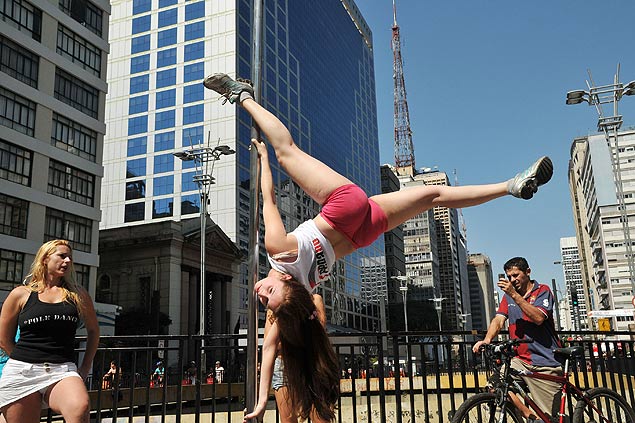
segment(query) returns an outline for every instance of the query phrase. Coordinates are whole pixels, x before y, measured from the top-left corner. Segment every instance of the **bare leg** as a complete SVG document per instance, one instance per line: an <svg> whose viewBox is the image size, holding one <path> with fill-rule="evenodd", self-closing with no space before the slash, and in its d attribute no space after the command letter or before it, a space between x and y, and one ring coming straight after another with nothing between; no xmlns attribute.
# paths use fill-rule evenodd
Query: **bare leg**
<svg viewBox="0 0 635 423"><path fill-rule="evenodd" d="M284 386L274 392L275 397L280 419L280 423L297 423L298 419L293 408L292 404L290 402L287 391L287 387Z"/></svg>
<svg viewBox="0 0 635 423"><path fill-rule="evenodd" d="M415 216L431 208L439 206L453 208L461 208L479 205L508 194L506 181L502 183L470 186L456 186L426 185L414 187L371 197L382 209L386 213L388 220L388 230L392 229Z"/></svg>
<svg viewBox="0 0 635 423"><path fill-rule="evenodd" d="M61 414L67 423L88 423L90 407L88 394L83 381L78 377L68 377L58 382L47 391L49 405L51 409Z"/></svg>
<svg viewBox="0 0 635 423"><path fill-rule="evenodd" d="M336 172L325 164L304 152L295 144L288 130L277 117L265 109L252 99L246 99L240 104L252 117L266 136L275 151L278 162L295 182L312 198L319 204L323 204L327 197L336 189L343 185L350 184L350 180Z"/></svg>
<svg viewBox="0 0 635 423"><path fill-rule="evenodd" d="M3 411L3 413L8 423L36 423L40 422L41 406L42 395L37 392L25 397L7 406Z"/></svg>

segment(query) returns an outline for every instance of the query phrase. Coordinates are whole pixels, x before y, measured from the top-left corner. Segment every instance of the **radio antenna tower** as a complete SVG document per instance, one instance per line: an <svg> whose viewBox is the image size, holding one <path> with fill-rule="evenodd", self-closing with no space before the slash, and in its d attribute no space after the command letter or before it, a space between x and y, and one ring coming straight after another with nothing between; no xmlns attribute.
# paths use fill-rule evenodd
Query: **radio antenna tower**
<svg viewBox="0 0 635 423"><path fill-rule="evenodd" d="M394 138L395 160L396 172L398 176L414 176L416 173L414 151L406 93L401 50L400 31L396 18L396 9L395 0L393 0L393 18L392 35L393 65L394 95Z"/></svg>

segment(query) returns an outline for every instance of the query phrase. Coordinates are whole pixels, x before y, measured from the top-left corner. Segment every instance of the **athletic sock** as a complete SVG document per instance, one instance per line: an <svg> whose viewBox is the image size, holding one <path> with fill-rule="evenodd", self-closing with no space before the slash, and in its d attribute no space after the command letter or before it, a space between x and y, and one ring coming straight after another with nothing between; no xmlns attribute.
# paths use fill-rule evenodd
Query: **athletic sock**
<svg viewBox="0 0 635 423"><path fill-rule="evenodd" d="M247 91L242 91L240 94L239 99L239 103L241 103L247 99L254 99L251 93Z"/></svg>

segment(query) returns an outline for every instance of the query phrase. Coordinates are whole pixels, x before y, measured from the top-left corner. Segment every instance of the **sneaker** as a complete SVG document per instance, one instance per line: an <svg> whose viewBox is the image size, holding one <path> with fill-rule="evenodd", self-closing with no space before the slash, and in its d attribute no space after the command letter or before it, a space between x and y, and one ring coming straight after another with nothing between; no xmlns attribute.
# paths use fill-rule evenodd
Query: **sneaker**
<svg viewBox="0 0 635 423"><path fill-rule="evenodd" d="M544 421L543 420L538 418L534 415L530 415L532 416L527 417L527 423L544 423Z"/></svg>
<svg viewBox="0 0 635 423"><path fill-rule="evenodd" d="M531 199L538 189L538 187L548 182L551 178L553 174L553 165L549 157L545 156L539 159L524 171L519 173L513 178L509 180L507 188L509 193L516 197L526 199Z"/></svg>
<svg viewBox="0 0 635 423"><path fill-rule="evenodd" d="M247 92L253 97L254 93L251 81L243 79L234 80L226 74L220 73L215 73L217 74L210 75L205 78L203 83L205 87L218 93L225 97L223 104L227 101L233 104L238 101L242 92Z"/></svg>

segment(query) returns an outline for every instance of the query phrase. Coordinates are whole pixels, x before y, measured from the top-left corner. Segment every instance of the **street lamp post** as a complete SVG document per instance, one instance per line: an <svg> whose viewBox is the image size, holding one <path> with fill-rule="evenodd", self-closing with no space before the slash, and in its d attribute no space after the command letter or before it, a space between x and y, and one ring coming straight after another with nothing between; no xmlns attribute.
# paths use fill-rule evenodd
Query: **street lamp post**
<svg viewBox="0 0 635 423"><path fill-rule="evenodd" d="M629 223L624 197L619 153L618 132L624 119L618 112L618 103L623 96L635 95L635 80L625 85L619 82L620 65L618 64L613 84L599 86L595 86L589 72L588 90L578 90L566 92L566 104L571 105L586 102L591 106L595 106L598 116L598 122L597 127L599 132L603 132L609 149L614 181L616 187L618 207L620 214L620 218L625 239L626 257L632 291L635 292L635 269ZM603 116L602 104L613 104L613 116ZM610 281L607 285L612 308L614 305ZM613 138L613 147L611 143L611 131Z"/></svg>
<svg viewBox="0 0 635 423"><path fill-rule="evenodd" d="M408 276L398 275L400 276L392 276L391 278L399 281L400 284L399 289L401 291L403 299L403 309L405 322L406 342L407 345L408 341L408 326L407 303L408 281L409 280Z"/></svg>
<svg viewBox="0 0 635 423"><path fill-rule="evenodd" d="M448 299L444 297L435 297L429 300L433 301L436 309L438 317L439 334L440 350L441 354L440 355L440 360L442 364L444 361L444 355L442 341L443 341L442 334L442 324L441 320L442 304L442 300Z"/></svg>
<svg viewBox="0 0 635 423"><path fill-rule="evenodd" d="M210 186L215 183L215 179L212 175L215 162L223 155L231 155L236 152L226 145L218 145L214 148L208 147L194 147L178 152L172 154L183 161L194 161L196 170L193 180L198 186L201 201L200 202L200 282L199 305L199 334L201 337L201 359L200 370L203 371L205 366L204 356L204 344L202 336L205 334L205 279L206 231L207 209ZM211 161L211 167L208 165Z"/></svg>

